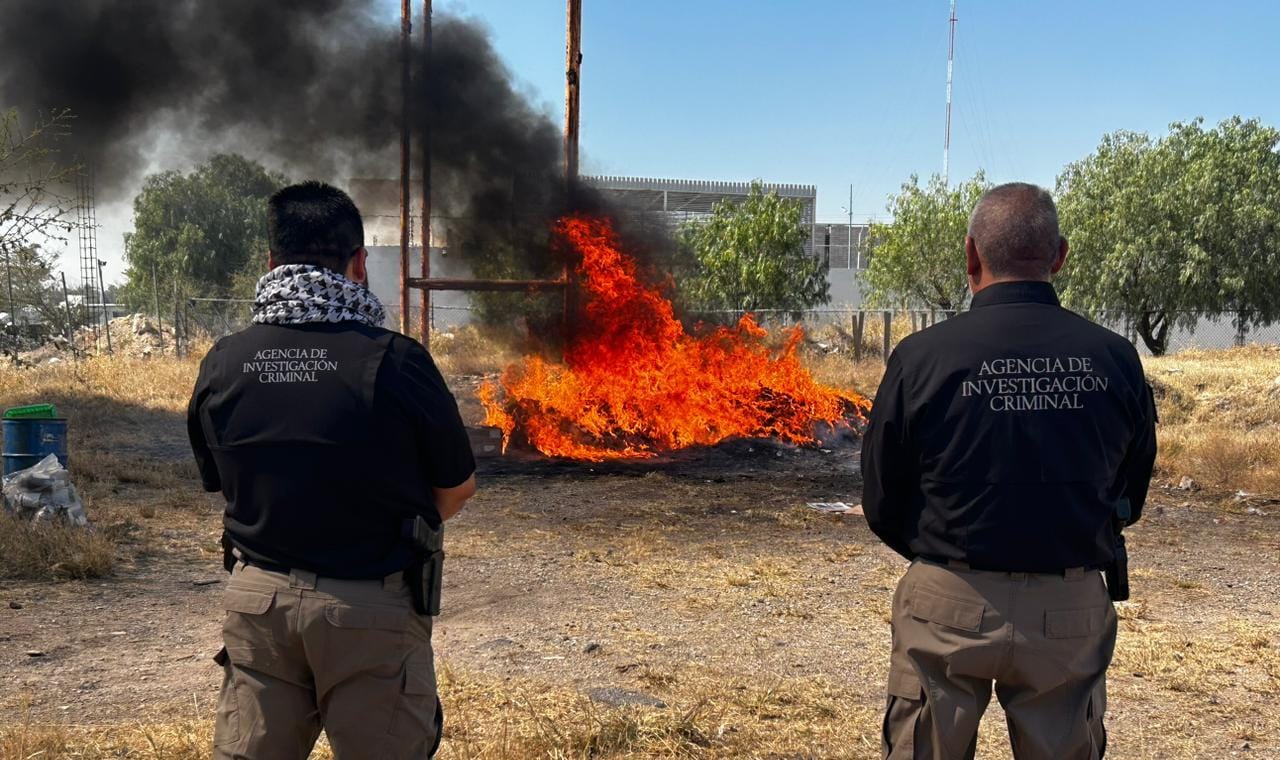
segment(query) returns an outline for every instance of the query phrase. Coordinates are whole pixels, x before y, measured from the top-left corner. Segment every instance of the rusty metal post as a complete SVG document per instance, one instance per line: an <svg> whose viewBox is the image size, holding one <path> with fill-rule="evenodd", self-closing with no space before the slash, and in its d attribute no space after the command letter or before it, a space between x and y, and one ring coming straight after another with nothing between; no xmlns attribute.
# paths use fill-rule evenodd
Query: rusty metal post
<svg viewBox="0 0 1280 760"><path fill-rule="evenodd" d="M565 179L571 193L578 176L580 95L581 53L581 20L582 0L567 0L566 77L566 100L564 138Z"/></svg>
<svg viewBox="0 0 1280 760"><path fill-rule="evenodd" d="M567 197L572 205L579 172L579 133L581 69L582 58L581 49L581 22L582 0L567 0L566 63L566 95L564 137L564 166ZM569 261L566 254L561 277L566 284L563 297L563 334L567 337L572 317L573 291Z"/></svg>
<svg viewBox="0 0 1280 760"><path fill-rule="evenodd" d="M887 310L883 312L883 347L882 352L883 356L883 360L887 366L892 346L892 323L893 313Z"/></svg>
<svg viewBox="0 0 1280 760"><path fill-rule="evenodd" d="M402 0L401 47L401 76L402 98L400 161L401 165L400 222L400 329L401 333L408 335L410 330L410 314L411 308L408 282L409 278L410 206L411 202L410 167L411 156L410 149L411 41L411 9L410 0Z"/></svg>
<svg viewBox="0 0 1280 760"><path fill-rule="evenodd" d="M429 97L432 44L432 0L423 0L423 46L418 95L422 99L424 119L421 129L420 141L422 181L421 197L421 278L430 279L431 217L431 154ZM421 294L420 340L423 346L429 349L431 325L431 289L422 288Z"/></svg>
<svg viewBox="0 0 1280 760"><path fill-rule="evenodd" d="M854 355L855 361L860 361L863 357L863 350L866 316L866 311L859 311L854 313L853 318L854 340Z"/></svg>

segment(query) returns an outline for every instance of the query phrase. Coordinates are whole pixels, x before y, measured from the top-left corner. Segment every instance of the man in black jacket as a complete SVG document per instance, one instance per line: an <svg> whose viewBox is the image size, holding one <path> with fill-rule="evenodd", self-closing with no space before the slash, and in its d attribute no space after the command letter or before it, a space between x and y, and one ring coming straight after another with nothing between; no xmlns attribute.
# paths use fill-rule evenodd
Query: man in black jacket
<svg viewBox="0 0 1280 760"><path fill-rule="evenodd" d="M1016 183L993 188L976 205L964 244L973 303L970 310L904 340L891 355L873 407L863 449L864 508L870 528L889 546L912 562L893 599L893 645L884 732L886 758L973 758L979 721L994 689L1007 715L1014 755L1021 760L1091 760L1105 753L1105 675L1115 644L1116 616L1100 571L1116 560L1117 524L1133 524L1142 514L1156 451L1154 403L1137 352L1124 338L1060 307L1051 281L1069 252L1049 193L1032 185Z"/></svg>
<svg viewBox="0 0 1280 760"><path fill-rule="evenodd" d="M336 188L311 181L278 191L268 202L269 272L258 283L252 327L220 340L204 359L189 407L189 435L205 489L225 495L224 545L231 578L225 597L224 648L216 659L225 670L214 736L215 758L306 758L323 727L336 755L343 758L419 758L435 753L442 725L431 647L431 605L422 599L439 580L439 553L423 556L444 524L475 491L474 460L456 405L428 352L414 340L382 328L384 309L368 288L362 220L350 197Z"/></svg>

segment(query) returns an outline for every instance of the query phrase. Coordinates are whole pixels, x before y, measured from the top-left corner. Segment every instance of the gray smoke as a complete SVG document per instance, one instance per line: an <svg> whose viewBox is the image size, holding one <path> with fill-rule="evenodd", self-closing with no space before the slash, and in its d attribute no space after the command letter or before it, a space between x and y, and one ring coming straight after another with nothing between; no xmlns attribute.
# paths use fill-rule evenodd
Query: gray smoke
<svg viewBox="0 0 1280 760"><path fill-rule="evenodd" d="M68 107L75 115L71 151L94 168L101 194L109 196L133 191L147 151L159 138L170 139L196 160L212 146L234 150L281 168L294 177L396 176L401 109L399 25L371 0L5 0L0 27L0 106L18 106L24 114ZM479 250L524 237L523 231L547 230L550 220L569 207L560 174L561 147L558 127L517 92L482 27L466 19L436 14L427 98L415 97L411 118L417 146L429 125L432 146L434 197L437 209L458 219L449 226L450 245ZM518 257L537 271L549 256L548 246L536 241ZM419 27L415 24L414 73L422 64Z"/></svg>

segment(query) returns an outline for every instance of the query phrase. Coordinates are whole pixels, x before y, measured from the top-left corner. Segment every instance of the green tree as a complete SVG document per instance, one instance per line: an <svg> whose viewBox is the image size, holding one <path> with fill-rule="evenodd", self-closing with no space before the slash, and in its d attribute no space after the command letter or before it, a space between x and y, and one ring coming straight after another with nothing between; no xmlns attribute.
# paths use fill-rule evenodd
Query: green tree
<svg viewBox="0 0 1280 760"><path fill-rule="evenodd" d="M266 270L265 253L267 249L266 199L289 180L242 156L219 153L186 175L172 170L148 176L134 203L133 231L125 235L126 283L125 292L132 308L149 309L153 303L153 284L158 290L162 309L171 308L176 291L183 297L205 297L244 296L258 275Z"/></svg>
<svg viewBox="0 0 1280 760"><path fill-rule="evenodd" d="M1193 326L1203 313L1234 312L1238 330L1280 321L1280 149L1280 130L1236 117L1205 130L1202 120L1172 124L1168 135L1158 140L1140 133L1118 132L1105 136L1095 153L1066 167L1056 184L1062 226L1072 249L1060 283L1065 303L1090 315L1105 312L1131 326L1154 355L1165 353L1172 328Z"/></svg>
<svg viewBox="0 0 1280 760"><path fill-rule="evenodd" d="M66 324L66 315L61 287L54 279L55 257L36 244L15 248L6 248L0 263L0 312L10 315L10 324L23 324L36 320L41 320L60 329Z"/></svg>
<svg viewBox="0 0 1280 760"><path fill-rule="evenodd" d="M890 224L872 224L867 238L871 256L862 282L869 306L894 308L929 308L950 311L962 309L969 295L963 244L970 214L983 193L990 187L981 171L955 187L949 187L935 174L923 188L916 174L903 184L899 193L890 197L887 209L894 219Z"/></svg>
<svg viewBox="0 0 1280 760"><path fill-rule="evenodd" d="M753 183L747 198L739 203L723 201L715 205L709 218L688 223L679 230L678 243L691 254L691 264L678 282L682 297L693 309L745 311L782 310L797 313L829 301L829 288L823 263L804 248L811 234L802 217L800 202L780 198L776 192L766 193L760 183Z"/></svg>

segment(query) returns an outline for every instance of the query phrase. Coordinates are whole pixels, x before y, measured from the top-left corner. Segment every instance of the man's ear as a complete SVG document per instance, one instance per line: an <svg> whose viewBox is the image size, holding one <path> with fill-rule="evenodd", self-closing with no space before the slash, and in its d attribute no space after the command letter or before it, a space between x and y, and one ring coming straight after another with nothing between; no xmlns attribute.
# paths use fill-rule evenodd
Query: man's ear
<svg viewBox="0 0 1280 760"><path fill-rule="evenodd" d="M268 271L273 270L276 266L273 253L268 250L267 259L267 265Z"/></svg>
<svg viewBox="0 0 1280 760"><path fill-rule="evenodd" d="M975 281L981 279L982 267L975 242L972 237L966 235L964 242L964 247L966 256L967 272L968 276Z"/></svg>
<svg viewBox="0 0 1280 760"><path fill-rule="evenodd" d="M347 279L367 285L368 281L367 264L367 258L368 252L366 248L362 246L355 253L349 261L345 275Z"/></svg>
<svg viewBox="0 0 1280 760"><path fill-rule="evenodd" d="M1051 274L1057 274L1064 266L1069 250L1068 240L1064 237L1060 237L1060 242L1058 255L1051 269Z"/></svg>

